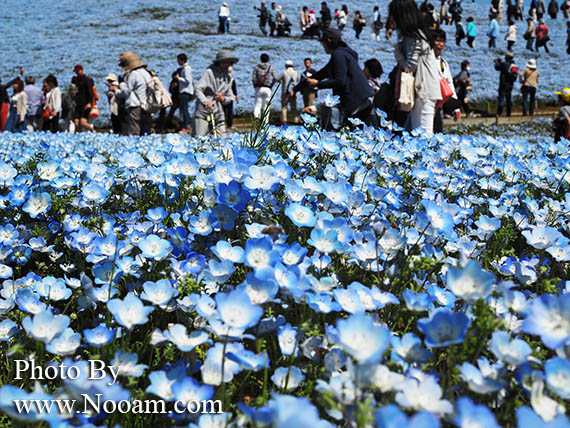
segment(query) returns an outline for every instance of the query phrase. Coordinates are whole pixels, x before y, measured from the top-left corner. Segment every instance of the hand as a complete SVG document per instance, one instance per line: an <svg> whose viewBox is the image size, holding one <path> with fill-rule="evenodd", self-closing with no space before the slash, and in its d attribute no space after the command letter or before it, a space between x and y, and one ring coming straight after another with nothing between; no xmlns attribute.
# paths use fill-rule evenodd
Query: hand
<svg viewBox="0 0 570 428"><path fill-rule="evenodd" d="M295 95L295 92L294 91L290 91L289 95L292 99Z"/></svg>
<svg viewBox="0 0 570 428"><path fill-rule="evenodd" d="M173 77L174 80L178 80L179 78L179 74L174 74Z"/></svg>
<svg viewBox="0 0 570 428"><path fill-rule="evenodd" d="M214 107L213 103L209 102L208 102L204 104L204 107L209 110L213 110L214 108Z"/></svg>
<svg viewBox="0 0 570 428"><path fill-rule="evenodd" d="M214 95L214 98L216 101L225 102L225 97L220 92L216 92Z"/></svg>
<svg viewBox="0 0 570 428"><path fill-rule="evenodd" d="M89 104L86 104L85 109L88 110L86 109L90 109L92 108L92 104L91 103L87 103Z"/></svg>
<svg viewBox="0 0 570 428"><path fill-rule="evenodd" d="M311 114L312 112L310 107L305 107L304 109L303 107L302 113L307 113Z"/></svg>
<svg viewBox="0 0 570 428"><path fill-rule="evenodd" d="M239 104L239 96L237 95L235 96L236 102L236 104Z"/></svg>
<svg viewBox="0 0 570 428"><path fill-rule="evenodd" d="M461 116L461 112L458 110L454 112L454 121L457 122L460 120Z"/></svg>
<svg viewBox="0 0 570 428"><path fill-rule="evenodd" d="M311 78L307 78L306 80L308 85L312 87L314 87L318 85L319 81L316 79Z"/></svg>

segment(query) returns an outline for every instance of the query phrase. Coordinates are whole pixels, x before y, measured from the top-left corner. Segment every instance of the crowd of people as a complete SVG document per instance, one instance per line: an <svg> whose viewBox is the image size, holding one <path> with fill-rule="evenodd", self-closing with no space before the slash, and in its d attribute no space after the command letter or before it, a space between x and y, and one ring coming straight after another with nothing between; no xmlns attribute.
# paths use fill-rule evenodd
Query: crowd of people
<svg viewBox="0 0 570 428"><path fill-rule="evenodd" d="M459 72L454 76L443 54L447 40L441 24L456 25L456 45L466 36L468 46L473 47L477 33L472 16L467 18L467 27L463 30L461 0L452 0L448 9L447 0L443 0L439 12L426 0L418 6L414 0L391 0L386 24L382 23L378 6L374 8L371 29L371 38L378 39L382 27L388 39L395 30L399 39L394 52L396 61L385 82L379 80L385 71L377 59L369 58L360 69L358 55L343 39L343 30L347 25L349 13L346 4L332 12L323 1L318 16L305 5L301 10L300 24L304 36L318 36L324 50L331 57L327 64L317 69L310 58L305 58L301 73L292 60L285 61L285 68L279 72L271 65L269 54L263 53L252 72L252 84L255 90L254 118L267 120L268 106L276 85L280 85L281 123L299 122L299 112L318 115L324 129L339 129L347 124L361 123L378 126L377 108L384 111L387 118L409 130L421 128L429 135L442 130L442 117L447 116L460 120L461 110L470 117L469 95L472 85L469 60L463 61ZM227 50L220 50L196 84L186 53L176 56L177 70L172 73L168 91L156 75L133 51L121 54L118 64L124 74L109 73L106 77L106 93L109 103L112 131L117 134L142 135L151 133L154 114L157 114L156 131L173 130L176 111L179 117L177 132L220 135L233 125L233 103L239 103L238 86L232 74L232 67L239 60ZM62 130L70 132L93 131L93 120L99 116L97 104L99 97L93 79L86 74L81 64L73 68L75 75L63 93L59 90L57 78L51 74L43 80L42 88L36 87L33 76L25 76L22 68L16 78L0 86L0 130L15 132L41 130L55 132ZM494 65L499 74L497 115L512 115L512 92L516 82L520 82L523 115L534 115L539 74L536 59L529 60L521 72L516 65L511 49L516 41L516 27L513 20L522 20L522 3L508 0L507 10L508 30L505 37L508 51L503 59L496 59ZM259 12L259 25L263 34L278 36L291 25L280 6L273 2L268 9L262 1L255 9ZM544 46L547 52L548 30L542 22L544 0L532 0L526 35L528 48ZM500 0L493 0L490 11L489 48L495 47L503 7ZM219 33L229 32L230 10L226 2L219 9ZM327 102L314 104L318 91L329 89L339 100L338 104ZM367 22L360 12L355 10L353 24L357 39ZM297 108L297 93L303 94L303 109ZM565 1L560 8L566 16L570 10ZM550 1L548 13L555 18L556 12ZM561 103L566 103L565 91L558 93ZM11 86L13 90L11 99L7 91ZM535 15L540 24L534 26Z"/></svg>

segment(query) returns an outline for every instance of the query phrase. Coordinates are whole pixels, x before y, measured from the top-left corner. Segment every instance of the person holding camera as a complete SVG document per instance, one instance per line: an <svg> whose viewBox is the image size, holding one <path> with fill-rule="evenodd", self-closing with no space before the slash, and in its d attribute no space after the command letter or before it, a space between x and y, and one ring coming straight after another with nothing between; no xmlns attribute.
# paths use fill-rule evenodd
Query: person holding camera
<svg viewBox="0 0 570 428"><path fill-rule="evenodd" d="M506 115L507 117L511 116L512 106L512 100L511 96L514 83L517 79L518 75L518 70L514 62L514 54L508 51L505 55L505 60L495 59L494 64L495 70L500 71L500 78L498 92L498 101L497 116L502 116L503 107L506 102Z"/></svg>

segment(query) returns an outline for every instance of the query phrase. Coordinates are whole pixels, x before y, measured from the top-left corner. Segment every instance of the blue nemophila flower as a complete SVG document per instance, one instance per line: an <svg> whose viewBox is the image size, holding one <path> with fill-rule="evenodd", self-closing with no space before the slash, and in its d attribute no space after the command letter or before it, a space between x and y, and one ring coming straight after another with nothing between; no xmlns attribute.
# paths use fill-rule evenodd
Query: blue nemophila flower
<svg viewBox="0 0 570 428"><path fill-rule="evenodd" d="M25 212L28 213L31 218L35 218L39 215L45 213L50 209L51 205L51 198L50 194L46 192L39 193L31 193L28 199L21 209Z"/></svg>
<svg viewBox="0 0 570 428"><path fill-rule="evenodd" d="M145 392L154 394L155 395L166 401L174 401L174 394L172 391L172 385L177 381L176 377L170 377L169 374L172 375L175 373L169 373L165 371L160 370L152 372L147 376L150 381L150 385L145 389Z"/></svg>
<svg viewBox="0 0 570 428"><path fill-rule="evenodd" d="M148 316L155 308L151 306L145 306L139 298L134 293L129 292L124 299L113 299L108 302L107 305L108 310L112 313L117 322L128 329L135 325L145 324L148 320Z"/></svg>
<svg viewBox="0 0 570 428"><path fill-rule="evenodd" d="M552 227L548 226L536 226L530 230L526 230L521 233L527 240L528 244L539 250L545 249L556 244L557 241L564 239L564 237L559 231Z"/></svg>
<svg viewBox="0 0 570 428"><path fill-rule="evenodd" d="M20 310L33 314L38 314L46 309L47 305L39 300L39 296L32 292L32 290L28 288L21 288L17 290L15 302Z"/></svg>
<svg viewBox="0 0 570 428"><path fill-rule="evenodd" d="M111 329L107 328L105 324L99 324L98 326L92 329L85 329L83 332L85 339L88 344L93 346L98 347L105 345L111 342L115 338L116 329Z"/></svg>
<svg viewBox="0 0 570 428"><path fill-rule="evenodd" d="M140 377L148 366L143 364L138 364L138 357L136 354L117 350L111 362L112 365L121 367L119 375L126 376Z"/></svg>
<svg viewBox="0 0 570 428"><path fill-rule="evenodd" d="M195 330L188 334L185 326L181 324L174 324L167 329L169 330L164 330L163 333L164 337L172 343L176 345L182 352L189 352L196 347L202 344L209 342L209 337L207 333L199 330Z"/></svg>
<svg viewBox="0 0 570 428"><path fill-rule="evenodd" d="M70 328L66 328L64 331L50 341L46 346L46 350L51 353L57 355L70 355L74 353L81 343L81 335L75 332Z"/></svg>
<svg viewBox="0 0 570 428"><path fill-rule="evenodd" d="M24 412L16 406L16 402L21 402L25 401L34 402L36 399L38 403L47 402L51 403L54 397L45 393L39 388L35 391L29 393L24 390L12 385L5 385L0 387L0 409L8 415L16 420L30 421L37 424L37 421L46 421L54 426L59 425L62 421L62 416L58 411L57 406L53 406L49 409L42 409L43 411L32 405L29 412Z"/></svg>
<svg viewBox="0 0 570 428"><path fill-rule="evenodd" d="M433 307L434 298L427 293L423 292L419 293L414 293L411 289L407 289L403 291L402 296L405 302L408 309L416 311L424 311L431 310Z"/></svg>
<svg viewBox="0 0 570 428"><path fill-rule="evenodd" d="M82 194L85 199L88 203L99 204L103 204L110 193L109 190L93 181L82 187Z"/></svg>
<svg viewBox="0 0 570 428"><path fill-rule="evenodd" d="M237 181L233 180L228 183L229 184L222 183L217 186L216 191L218 195L217 202L228 206L239 212L240 211L244 210L247 204L251 199L251 195L247 190L243 189Z"/></svg>
<svg viewBox="0 0 570 428"><path fill-rule="evenodd" d="M333 301L331 295L327 294L319 294L309 293L305 295L305 300L308 306L312 309L318 312L325 313L329 313L335 311L339 311L343 308L337 303Z"/></svg>
<svg viewBox="0 0 570 428"><path fill-rule="evenodd" d="M546 383L549 389L563 399L566 400L570 399L570 361L567 359L558 357L554 357L545 362L545 375Z"/></svg>
<svg viewBox="0 0 570 428"><path fill-rule="evenodd" d="M270 363L269 358L266 352L263 352L259 354L256 354L251 351L245 349L237 353L227 353L226 356L229 360L233 361L241 365L244 369L249 370L256 371L261 370L265 368L270 368Z"/></svg>
<svg viewBox="0 0 570 428"><path fill-rule="evenodd" d="M567 416L563 414L559 414L551 420L546 421L532 409L526 406L521 406L516 409L517 424L518 428L570 428L570 422Z"/></svg>
<svg viewBox="0 0 570 428"><path fill-rule="evenodd" d="M60 334L69 326L70 318L65 315L55 315L49 310L44 310L31 317L29 316L23 319L22 325L29 336L46 344L50 342L55 337Z"/></svg>
<svg viewBox="0 0 570 428"><path fill-rule="evenodd" d="M6 319L0 322L0 342L7 342L15 335L20 331L17 326L15 322L9 319Z"/></svg>
<svg viewBox="0 0 570 428"><path fill-rule="evenodd" d="M570 338L570 292L560 296L556 296L551 294L545 294L536 298L528 304L529 307L527 315L524 321L522 328L525 333L539 335L546 346L552 349L556 349L566 343Z"/></svg>
<svg viewBox="0 0 570 428"><path fill-rule="evenodd" d="M252 327L257 324L263 313L263 308L252 304L250 299L246 292L236 290L228 294L222 293L218 293L215 298L220 319L226 324L231 327L239 329L244 329Z"/></svg>
<svg viewBox="0 0 570 428"><path fill-rule="evenodd" d="M277 368L271 378L274 384L278 386L281 390L289 392L294 390L298 388L305 378L300 369L294 366L288 367L281 367Z"/></svg>
<svg viewBox="0 0 570 428"><path fill-rule="evenodd" d="M425 336L425 342L427 346L436 347L448 346L454 344L462 343L470 324L470 320L465 314L458 312L454 312L445 308L439 308L428 318L423 318L418 321L418 328Z"/></svg>
<svg viewBox="0 0 570 428"><path fill-rule="evenodd" d="M430 200L422 200L422 204L425 209L425 213L429 222L434 229L443 234L449 239L455 239L457 235L454 230L455 223L453 217L440 206Z"/></svg>
<svg viewBox="0 0 570 428"><path fill-rule="evenodd" d="M325 230L318 228L316 228L311 231L310 238L306 242L314 247L321 253L327 254L331 253L337 250L340 246L338 239L338 232L334 230Z"/></svg>
<svg viewBox="0 0 570 428"><path fill-rule="evenodd" d="M570 261L570 240L565 238L557 241L555 245L551 246L546 250L556 261L561 262L566 262Z"/></svg>
<svg viewBox="0 0 570 428"><path fill-rule="evenodd" d="M244 253L244 249L238 246L233 246L227 241L219 240L215 246L211 247L212 252L221 260L228 260L234 263L243 263Z"/></svg>
<svg viewBox="0 0 570 428"><path fill-rule="evenodd" d="M215 230L220 230L230 231L234 229L234 223L238 216L237 211L225 205L220 204L211 209L211 215L212 225Z"/></svg>
<svg viewBox="0 0 570 428"><path fill-rule="evenodd" d="M270 237L265 236L265 237L247 240L245 247L244 260L245 265L254 269L254 274L260 279L265 279L273 277L273 269L275 265L280 259L280 254L278 250L274 248L273 242Z"/></svg>
<svg viewBox="0 0 570 428"><path fill-rule="evenodd" d="M319 413L316 407L305 397L299 398L287 395L281 395L275 394L269 403L269 407L273 410L272 417L272 421L271 425L275 428L305 427L318 428L332 428L333 425L319 417Z"/></svg>
<svg viewBox="0 0 570 428"><path fill-rule="evenodd" d="M12 185L17 174L17 170L14 167L7 163L2 162L1 164L0 162L0 183L4 186L10 186Z"/></svg>
<svg viewBox="0 0 570 428"><path fill-rule="evenodd" d="M292 325L288 323L278 328L278 341L279 345L282 355L291 355L294 353L296 357L298 353L297 339L298 329L291 326Z"/></svg>
<svg viewBox="0 0 570 428"><path fill-rule="evenodd" d="M391 339L392 348L391 355L391 360L398 362L403 361L410 364L413 363L425 363L433 354L424 348L423 348L421 339L413 333L406 333L400 338L394 335Z"/></svg>
<svg viewBox="0 0 570 428"><path fill-rule="evenodd" d="M362 314L359 315L353 315L346 319L342 319L337 322L337 327L339 338L339 343L344 349L348 353L361 364L379 362L390 343L390 330L383 326L374 324L372 318Z"/></svg>
<svg viewBox="0 0 570 428"><path fill-rule="evenodd" d="M185 408L190 402L197 403L201 403L212 398L214 391L212 387L208 385L200 385L198 381L190 377L185 377L184 379L175 381L172 385L171 389L175 399L180 402ZM192 407L189 409L193 412L204 411L207 409Z"/></svg>
<svg viewBox="0 0 570 428"><path fill-rule="evenodd" d="M224 361L224 368L223 373L224 377L223 382L230 382L236 374L238 374L242 369L240 364L225 357L229 353L238 354L244 350L244 347L242 343L232 343L232 342L224 344L218 342L206 352L206 358L203 365L200 368L203 383L210 385L220 385L222 382L222 361Z"/></svg>
<svg viewBox="0 0 570 428"><path fill-rule="evenodd" d="M142 257L148 258L156 260L160 260L166 258L170 252L172 248L172 244L168 240L162 239L156 235L152 234L139 241L136 245L142 252Z"/></svg>
<svg viewBox="0 0 570 428"><path fill-rule="evenodd" d="M393 404L389 404L378 409L375 415L376 424L378 428L399 428L403 427L414 428L440 428L440 422L438 418L431 413L423 411L416 414L408 418L407 416L400 408Z"/></svg>
<svg viewBox="0 0 570 428"><path fill-rule="evenodd" d="M162 207L158 207L156 208L152 208L148 210L145 216L148 219L152 222L156 224L160 223L163 220L168 216L168 212Z"/></svg>
<svg viewBox="0 0 570 428"><path fill-rule="evenodd" d="M414 368L409 371L409 377L397 386L396 402L403 407L416 410L432 412L438 414L451 414L454 408L450 402L442 398L443 392L435 377L421 372Z"/></svg>
<svg viewBox="0 0 570 428"><path fill-rule="evenodd" d="M462 397L457 402L457 412L454 418L454 423L461 428L500 428L496 421L495 417L488 407L482 404L481 405L475 404L467 397Z"/></svg>
<svg viewBox="0 0 570 428"><path fill-rule="evenodd" d="M5 279L10 278L13 274L13 270L10 266L0 263L0 279Z"/></svg>
<svg viewBox="0 0 570 428"><path fill-rule="evenodd" d="M151 281L146 281L143 285L143 293L140 294L141 299L148 301L156 305L162 306L167 304L171 299L178 296L178 289L172 284L170 280L164 279L155 282Z"/></svg>
<svg viewBox="0 0 570 428"><path fill-rule="evenodd" d="M255 190L270 190L272 186L280 181L280 177L276 174L273 166L260 166L252 165L249 169L250 176L244 180L244 184L248 189Z"/></svg>
<svg viewBox="0 0 570 428"><path fill-rule="evenodd" d="M287 206L284 212L287 217L298 227L313 227L317 224L317 220L312 210L309 208L298 203L292 203Z"/></svg>
<svg viewBox="0 0 570 428"><path fill-rule="evenodd" d="M94 276L94 283L102 285L107 285L111 284L114 285L118 282L121 277L123 273L112 261L100 263L92 267L92 272Z"/></svg>
<svg viewBox="0 0 570 428"><path fill-rule="evenodd" d="M246 275L245 281L237 287L237 290L242 290L246 292L253 304L262 304L271 301L275 301L275 297L279 289L279 285L274 279L260 280L251 272Z"/></svg>
<svg viewBox="0 0 570 428"><path fill-rule="evenodd" d="M500 361L515 366L522 364L527 361L532 351L528 343L521 339L516 338L511 341L509 333L502 331L494 331L488 347Z"/></svg>
<svg viewBox="0 0 570 428"><path fill-rule="evenodd" d="M487 394L495 392L502 388L502 384L493 378L485 376L489 373L483 373L483 369L487 366L479 360L478 361L480 368L478 368L467 362L464 362L459 368L460 378L466 382L470 390L471 390L479 394Z"/></svg>
<svg viewBox="0 0 570 428"><path fill-rule="evenodd" d="M463 269L458 269L450 267L446 275L446 287L454 293L457 297L461 298L467 302L472 303L480 298L485 298L490 295L495 279L494 275L483 269L477 261L471 259Z"/></svg>

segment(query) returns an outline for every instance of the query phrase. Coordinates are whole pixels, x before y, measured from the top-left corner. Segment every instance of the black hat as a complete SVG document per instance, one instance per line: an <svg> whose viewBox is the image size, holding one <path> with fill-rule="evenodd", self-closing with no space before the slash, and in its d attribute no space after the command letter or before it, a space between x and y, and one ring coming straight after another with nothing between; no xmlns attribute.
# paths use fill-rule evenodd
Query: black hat
<svg viewBox="0 0 570 428"><path fill-rule="evenodd" d="M328 40L332 41L332 42L341 40L341 36L342 34L340 30L334 28L330 28L326 27L322 32L321 38L320 39L321 41Z"/></svg>

